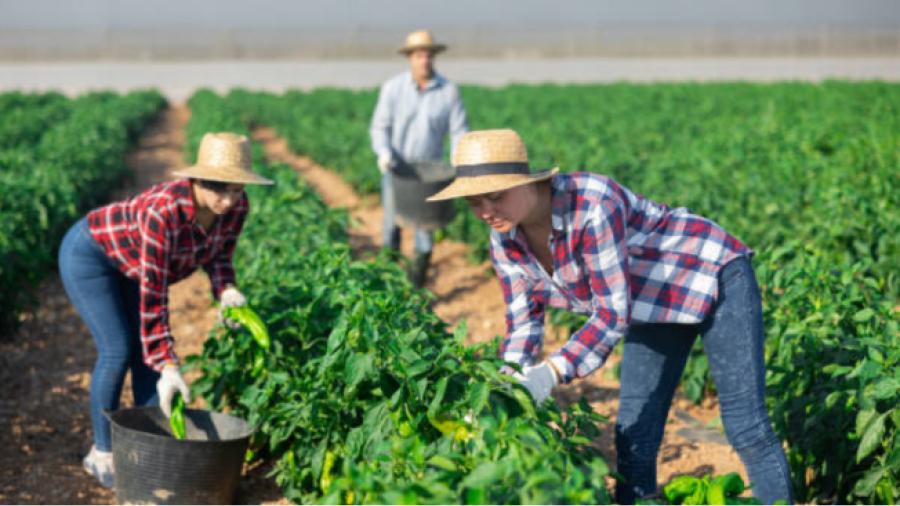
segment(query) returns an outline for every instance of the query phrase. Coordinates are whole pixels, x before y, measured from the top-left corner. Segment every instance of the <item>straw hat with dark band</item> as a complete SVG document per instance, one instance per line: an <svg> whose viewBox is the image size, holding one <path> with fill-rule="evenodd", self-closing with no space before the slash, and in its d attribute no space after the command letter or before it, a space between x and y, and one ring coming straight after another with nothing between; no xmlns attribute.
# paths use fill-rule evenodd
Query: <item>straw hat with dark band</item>
<svg viewBox="0 0 900 506"><path fill-rule="evenodd" d="M558 173L558 168L543 170L535 172L530 171L526 148L523 141L515 131L509 129L469 131L458 142L453 159L453 164L458 172L453 182L441 191L426 200L437 201L496 192L527 184L547 180Z"/></svg>
<svg viewBox="0 0 900 506"><path fill-rule="evenodd" d="M199 149L197 163L193 166L174 172L175 176L211 181L240 184L270 185L274 182L259 175L252 170L252 152L251 145L246 136L224 132L222 133L207 133L203 136Z"/></svg>
<svg viewBox="0 0 900 506"><path fill-rule="evenodd" d="M418 30L409 34L406 39L404 46L398 49L398 53L407 54L419 49L425 49L437 53L444 51L447 45L435 43L432 33L427 30Z"/></svg>

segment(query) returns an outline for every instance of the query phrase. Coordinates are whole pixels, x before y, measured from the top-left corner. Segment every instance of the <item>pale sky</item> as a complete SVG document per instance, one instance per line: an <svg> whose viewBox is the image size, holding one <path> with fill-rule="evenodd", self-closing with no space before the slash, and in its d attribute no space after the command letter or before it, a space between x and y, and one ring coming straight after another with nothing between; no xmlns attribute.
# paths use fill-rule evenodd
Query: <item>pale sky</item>
<svg viewBox="0 0 900 506"><path fill-rule="evenodd" d="M408 28L416 26L463 28L476 27L553 28L565 26L654 25L664 27L742 25L772 27L809 27L825 25L845 27L900 27L900 0L567 0L553 1L531 0L453 0L447 1L377 0L0 0L0 29L57 28L172 28L190 26L210 29L307 28L344 30Z"/></svg>

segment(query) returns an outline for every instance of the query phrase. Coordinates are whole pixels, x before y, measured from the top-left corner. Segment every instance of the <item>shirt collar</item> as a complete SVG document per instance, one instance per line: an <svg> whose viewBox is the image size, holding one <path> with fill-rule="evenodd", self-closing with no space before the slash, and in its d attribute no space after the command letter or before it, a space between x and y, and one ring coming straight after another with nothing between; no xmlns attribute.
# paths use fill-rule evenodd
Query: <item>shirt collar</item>
<svg viewBox="0 0 900 506"><path fill-rule="evenodd" d="M181 179L174 182L173 187L173 193L177 198L177 202L184 215L185 220L189 222L193 222L195 218L195 210L192 185L190 179Z"/></svg>
<svg viewBox="0 0 900 506"><path fill-rule="evenodd" d="M425 87L423 91L428 91L439 87L444 84L445 80L437 71L434 71L432 77L428 82ZM417 81L413 77L411 71L407 71L408 80L417 91L419 90Z"/></svg>
<svg viewBox="0 0 900 506"><path fill-rule="evenodd" d="M565 215L569 207L569 193L570 178L564 175L557 174L551 178L550 184L551 190L551 205L552 211L551 224L553 232L562 233L565 229Z"/></svg>

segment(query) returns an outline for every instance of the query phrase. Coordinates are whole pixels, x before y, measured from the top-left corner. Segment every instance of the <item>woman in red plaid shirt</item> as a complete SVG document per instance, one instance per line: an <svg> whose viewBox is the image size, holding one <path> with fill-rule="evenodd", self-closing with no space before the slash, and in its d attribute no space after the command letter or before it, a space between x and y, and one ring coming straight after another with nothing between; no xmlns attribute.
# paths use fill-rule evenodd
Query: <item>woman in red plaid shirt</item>
<svg viewBox="0 0 900 506"><path fill-rule="evenodd" d="M84 461L85 469L107 487L114 486L109 423L102 412L117 409L125 375L130 369L135 405L151 405L157 403L168 417L175 392L181 392L186 402L190 401L188 387L181 374L169 326L168 287L201 267L209 274L214 296L222 308L242 305L247 302L235 285L232 254L249 210L244 184L273 184L252 171L250 144L246 137L230 133L205 134L201 141L197 165L174 173L183 179L158 184L131 199L113 203L90 212L70 229L63 240L59 255L60 272L67 294L92 333L99 354L91 378L91 413L95 442Z"/></svg>
<svg viewBox="0 0 900 506"><path fill-rule="evenodd" d="M513 130L472 131L461 138L453 156L458 178L428 201L465 198L476 215L491 227L491 255L506 301L507 334L499 349L504 359L521 367L522 373L511 371L539 404L548 398L554 386L585 377L603 365L616 343L624 338L619 409L616 424L617 470L624 478L616 486L617 502L625 504L656 493L656 460L672 398L697 335L701 336L717 388L725 432L746 466L756 497L769 504L779 499L791 500L790 479L785 456L768 418L764 395L765 378L761 298L750 262L752 251L709 219L645 199L607 177L588 173L557 174L557 169L531 173L524 143ZM542 350L545 307L559 307L590 316L561 349L534 365Z"/></svg>

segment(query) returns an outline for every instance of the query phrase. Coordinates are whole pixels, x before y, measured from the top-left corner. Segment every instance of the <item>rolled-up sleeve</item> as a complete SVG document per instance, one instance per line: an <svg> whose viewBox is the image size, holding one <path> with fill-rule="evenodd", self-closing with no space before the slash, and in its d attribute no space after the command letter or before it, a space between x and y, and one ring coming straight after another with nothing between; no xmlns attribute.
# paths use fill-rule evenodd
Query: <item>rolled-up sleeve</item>
<svg viewBox="0 0 900 506"><path fill-rule="evenodd" d="M590 284L593 313L584 326L574 333L560 351L551 354L550 359L563 375L562 381L567 382L577 377L584 377L603 365L616 344L627 332L630 322L630 294L625 212L624 204L611 198L600 202L586 219L581 239L581 249Z"/></svg>
<svg viewBox="0 0 900 506"><path fill-rule="evenodd" d="M370 125L370 132L371 146L376 155L379 156L392 151L391 144L391 134L393 107L393 102L391 82L390 81L382 85Z"/></svg>
<svg viewBox="0 0 900 506"><path fill-rule="evenodd" d="M505 316L507 329L505 338L500 345L500 356L503 360L523 366L532 364L535 358L540 352L543 342L545 302L534 293L533 286L521 268L508 258L504 250L500 239L492 236L491 249L492 262L500 282L506 306Z"/></svg>
<svg viewBox="0 0 900 506"><path fill-rule="evenodd" d="M142 247L140 251L140 334L143 360L152 370L161 371L166 363L178 363L174 350L174 344L169 325L168 296L169 274L168 268L171 243L171 234L166 218L159 211L152 209L145 209L139 218L139 225L142 238Z"/></svg>

